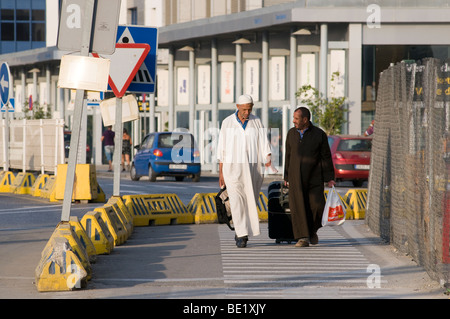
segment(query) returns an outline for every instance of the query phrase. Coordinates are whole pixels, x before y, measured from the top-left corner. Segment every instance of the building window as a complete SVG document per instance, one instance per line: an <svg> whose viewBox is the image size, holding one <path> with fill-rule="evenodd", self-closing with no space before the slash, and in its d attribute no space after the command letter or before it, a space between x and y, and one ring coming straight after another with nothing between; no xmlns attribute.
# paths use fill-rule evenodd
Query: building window
<svg viewBox="0 0 450 319"><path fill-rule="evenodd" d="M32 21L46 21L45 10L32 10Z"/></svg>
<svg viewBox="0 0 450 319"><path fill-rule="evenodd" d="M16 20L21 21L29 21L30 19L30 10L24 9L17 9L16 12Z"/></svg>
<svg viewBox="0 0 450 319"><path fill-rule="evenodd" d="M38 41L36 42L45 41L45 34L46 28L45 23L33 23L32 26L32 41Z"/></svg>
<svg viewBox="0 0 450 319"><path fill-rule="evenodd" d="M30 41L30 24L28 23L16 23L16 41Z"/></svg>
<svg viewBox="0 0 450 319"><path fill-rule="evenodd" d="M14 10L10 9L3 9L1 10L1 14L0 16L2 21L8 20L13 21L14 21Z"/></svg>
<svg viewBox="0 0 450 319"><path fill-rule="evenodd" d="M129 11L130 17L130 21L131 25L137 25L138 23L138 15L137 8L130 8Z"/></svg>
<svg viewBox="0 0 450 319"><path fill-rule="evenodd" d="M26 50L45 46L46 36L46 18L45 1L33 1L31 6L31 1L27 2L17 1L9 3L0 2L0 54L15 52L18 50Z"/></svg>
<svg viewBox="0 0 450 319"><path fill-rule="evenodd" d="M14 27L14 23L1 23L1 41L14 41L15 36Z"/></svg>

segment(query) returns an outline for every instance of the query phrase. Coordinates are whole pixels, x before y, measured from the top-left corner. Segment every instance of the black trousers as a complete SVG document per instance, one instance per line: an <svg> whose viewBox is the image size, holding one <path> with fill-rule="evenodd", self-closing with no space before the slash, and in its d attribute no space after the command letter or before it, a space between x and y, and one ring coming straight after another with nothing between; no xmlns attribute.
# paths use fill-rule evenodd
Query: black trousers
<svg viewBox="0 0 450 319"><path fill-rule="evenodd" d="M295 239L308 238L317 232L321 225L323 211L325 206L324 187L320 185L311 187L306 190L297 191L293 191L290 188L289 197L289 204L292 221L293 231Z"/></svg>

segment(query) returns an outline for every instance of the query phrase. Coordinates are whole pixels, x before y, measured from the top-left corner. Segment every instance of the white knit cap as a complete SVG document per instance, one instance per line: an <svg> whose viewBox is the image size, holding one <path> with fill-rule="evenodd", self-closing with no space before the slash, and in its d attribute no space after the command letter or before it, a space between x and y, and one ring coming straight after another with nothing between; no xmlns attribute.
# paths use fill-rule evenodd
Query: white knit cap
<svg viewBox="0 0 450 319"><path fill-rule="evenodd" d="M253 104L253 100L251 96L247 94L245 94L240 96L239 97L237 103L238 105L247 104Z"/></svg>

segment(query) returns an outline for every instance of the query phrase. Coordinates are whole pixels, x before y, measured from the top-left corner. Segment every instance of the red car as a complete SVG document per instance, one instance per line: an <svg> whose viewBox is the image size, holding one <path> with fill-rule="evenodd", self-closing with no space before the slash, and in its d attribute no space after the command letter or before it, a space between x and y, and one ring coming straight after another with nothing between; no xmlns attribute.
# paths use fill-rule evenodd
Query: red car
<svg viewBox="0 0 450 319"><path fill-rule="evenodd" d="M330 135L328 139L335 171L335 176L337 181L352 181L355 187L361 187L364 181L367 181L369 176L372 142L372 138L370 137L346 135Z"/></svg>

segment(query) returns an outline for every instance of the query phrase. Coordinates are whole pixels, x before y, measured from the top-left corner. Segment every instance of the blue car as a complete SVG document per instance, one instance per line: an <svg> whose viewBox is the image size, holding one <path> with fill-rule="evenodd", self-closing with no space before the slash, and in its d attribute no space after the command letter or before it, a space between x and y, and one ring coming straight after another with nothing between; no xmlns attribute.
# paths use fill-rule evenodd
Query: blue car
<svg viewBox="0 0 450 319"><path fill-rule="evenodd" d="M181 181L187 176L191 176L194 182L199 182L201 173L200 154L192 134L185 132L155 132L147 135L139 146L135 147L138 151L134 158L130 171L130 176L132 180L136 181L143 176L148 176L151 182L155 181L158 176L174 176L177 181Z"/></svg>

